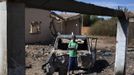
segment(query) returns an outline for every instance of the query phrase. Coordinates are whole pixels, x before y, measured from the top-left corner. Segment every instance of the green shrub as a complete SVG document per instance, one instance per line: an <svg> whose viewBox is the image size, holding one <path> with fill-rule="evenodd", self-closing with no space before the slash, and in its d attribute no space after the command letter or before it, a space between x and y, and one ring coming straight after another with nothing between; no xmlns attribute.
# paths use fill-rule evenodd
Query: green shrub
<svg viewBox="0 0 134 75"><path fill-rule="evenodd" d="M92 35L105 36L115 36L116 34L116 25L117 19L116 18L112 18L108 20L102 20L98 21L94 24L91 26L91 30L90 34Z"/></svg>

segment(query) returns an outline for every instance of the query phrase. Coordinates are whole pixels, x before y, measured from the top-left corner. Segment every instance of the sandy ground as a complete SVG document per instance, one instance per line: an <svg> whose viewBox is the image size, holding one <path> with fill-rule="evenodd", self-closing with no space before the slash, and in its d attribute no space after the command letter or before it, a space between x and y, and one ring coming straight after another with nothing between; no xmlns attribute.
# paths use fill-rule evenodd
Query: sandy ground
<svg viewBox="0 0 134 75"><path fill-rule="evenodd" d="M114 71L114 66L115 50L115 38L111 37L101 37L98 39L97 50L97 60L94 68L92 68L88 74L84 74L87 75L113 75ZM26 45L26 75L45 75L44 71L41 68L44 63L45 63L48 58L49 53L50 51L53 47L54 46L42 45ZM134 53L132 50L131 52L127 52L127 61L126 72L127 74L125 75L134 75ZM133 46L133 44L130 45Z"/></svg>

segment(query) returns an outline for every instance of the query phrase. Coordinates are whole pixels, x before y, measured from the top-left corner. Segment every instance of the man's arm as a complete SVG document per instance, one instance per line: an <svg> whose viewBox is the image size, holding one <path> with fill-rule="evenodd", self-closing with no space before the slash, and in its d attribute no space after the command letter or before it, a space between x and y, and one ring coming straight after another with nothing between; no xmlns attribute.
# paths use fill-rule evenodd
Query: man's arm
<svg viewBox="0 0 134 75"><path fill-rule="evenodd" d="M68 48L70 48L70 43L69 41Z"/></svg>
<svg viewBox="0 0 134 75"><path fill-rule="evenodd" d="M78 43L76 43L76 49L78 49Z"/></svg>

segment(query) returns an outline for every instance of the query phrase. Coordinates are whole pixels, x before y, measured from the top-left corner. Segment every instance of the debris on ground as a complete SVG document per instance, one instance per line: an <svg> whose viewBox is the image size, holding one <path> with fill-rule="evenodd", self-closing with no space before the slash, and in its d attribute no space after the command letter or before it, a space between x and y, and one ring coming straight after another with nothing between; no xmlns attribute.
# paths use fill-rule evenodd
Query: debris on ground
<svg viewBox="0 0 134 75"><path fill-rule="evenodd" d="M115 55L115 38L112 38L112 40L108 41L106 39L110 40L108 38L104 38L104 39L102 37L102 39L98 41L97 50L97 59L95 67L90 69L91 70L88 70L87 74L83 74L86 75L113 75L114 73L114 69ZM42 69L42 65L47 62L45 61L47 60L50 53L53 48L53 46L49 45L26 45L25 48L26 52L25 56L26 54L26 75L46 75ZM126 69L126 75L134 75L134 53L133 48L129 49L130 51L127 52L127 60L126 64L127 62ZM54 75L58 75L56 72ZM82 70L82 71L79 72L86 72ZM105 40L106 41L103 41L101 40ZM113 39L114 41L112 41Z"/></svg>

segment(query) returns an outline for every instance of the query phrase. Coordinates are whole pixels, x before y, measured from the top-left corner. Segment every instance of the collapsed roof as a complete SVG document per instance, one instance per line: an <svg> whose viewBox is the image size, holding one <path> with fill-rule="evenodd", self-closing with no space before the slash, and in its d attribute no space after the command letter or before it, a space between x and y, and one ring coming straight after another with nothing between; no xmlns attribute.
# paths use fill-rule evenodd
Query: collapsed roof
<svg viewBox="0 0 134 75"><path fill-rule="evenodd" d="M65 21L67 21L77 19L81 18L81 15L79 14L58 14L54 12L51 12L51 16L55 15L55 19L57 17Z"/></svg>

